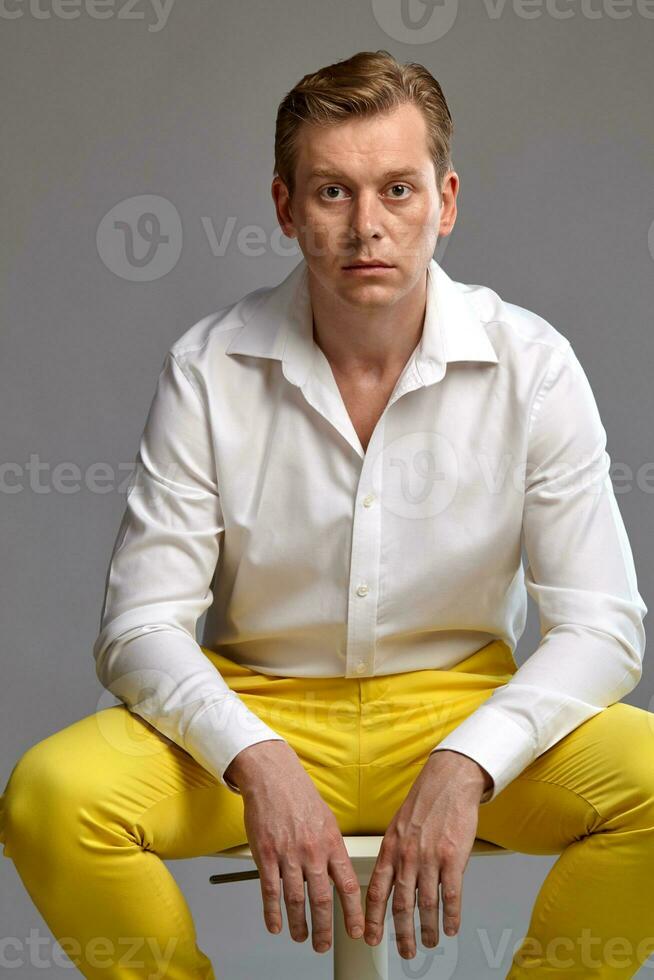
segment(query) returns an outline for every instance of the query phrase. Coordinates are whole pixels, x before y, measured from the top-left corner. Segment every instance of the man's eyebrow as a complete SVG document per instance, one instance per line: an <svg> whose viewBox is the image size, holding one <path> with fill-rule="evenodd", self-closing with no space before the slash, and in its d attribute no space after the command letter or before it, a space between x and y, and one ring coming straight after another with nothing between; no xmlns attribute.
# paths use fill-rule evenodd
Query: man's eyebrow
<svg viewBox="0 0 654 980"><path fill-rule="evenodd" d="M388 170L380 175L381 179L386 180L393 178L414 176L425 177L425 172L419 168L407 167ZM309 173L310 178L344 179L347 180L349 176L331 168L317 167L312 169Z"/></svg>

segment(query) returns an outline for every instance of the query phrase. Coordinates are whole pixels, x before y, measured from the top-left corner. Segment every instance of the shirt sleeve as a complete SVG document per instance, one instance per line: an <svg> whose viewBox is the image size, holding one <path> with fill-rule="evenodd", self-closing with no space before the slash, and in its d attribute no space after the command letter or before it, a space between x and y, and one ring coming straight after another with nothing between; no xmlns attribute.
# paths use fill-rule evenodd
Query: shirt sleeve
<svg viewBox="0 0 654 980"><path fill-rule="evenodd" d="M514 674L431 751L454 750L474 759L491 775L494 785L481 802L490 802L533 761L578 726L628 694L640 681L645 643L643 622L647 608L638 590L632 553L609 474L610 457L606 451L606 435L589 382L569 342L553 352L544 378L533 401L529 430L522 529L528 563L525 572L526 589L538 605L541 641L535 651Z"/></svg>
<svg viewBox="0 0 654 980"><path fill-rule="evenodd" d="M232 759L247 746L270 739L285 740L253 713L229 686L195 640L196 621L213 600L211 584L216 569L224 527L209 418L200 390L181 366L174 352L167 352L140 441L125 509L109 563L99 633L93 647L97 678L112 694L196 759L225 786L235 792L239 790L223 776Z"/></svg>

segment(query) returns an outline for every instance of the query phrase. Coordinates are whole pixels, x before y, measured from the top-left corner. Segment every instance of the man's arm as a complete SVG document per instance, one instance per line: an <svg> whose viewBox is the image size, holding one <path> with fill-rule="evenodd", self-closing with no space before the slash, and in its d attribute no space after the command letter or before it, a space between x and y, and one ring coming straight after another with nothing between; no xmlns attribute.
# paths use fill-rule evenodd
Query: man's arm
<svg viewBox="0 0 654 980"><path fill-rule="evenodd" d="M136 713L185 750L234 793L239 790L224 777L224 771L240 750L260 741L284 739L249 710L202 651L194 636L197 620L212 601L211 583L218 559L221 538L224 528L208 413L198 386L169 350L162 367L137 454L135 473L109 565L99 634L93 647L97 675L102 684Z"/></svg>
<svg viewBox="0 0 654 980"><path fill-rule="evenodd" d="M495 786L484 802L490 801L536 758L585 721L628 694L641 678L645 639L643 621L648 608L639 594L631 549L609 475L610 458L606 450L606 435L588 379L570 344L554 351L533 403L530 419L522 533L529 562L525 572L526 588L539 607L541 644L513 676L436 746L431 753L448 749L467 755L488 772Z"/></svg>
<svg viewBox="0 0 654 980"><path fill-rule="evenodd" d="M265 924L270 931L279 932L282 926L281 901L286 900L289 928L295 941L302 941L306 930L304 880L310 881L309 897L314 950L330 937L332 925L331 884L337 889L349 935L365 926L359 886L335 817L289 743L260 720L229 687L195 640L196 621L212 600L211 584L219 555L219 542L224 529L208 413L198 379L169 352L166 356L137 456L137 475L118 534L109 571L100 634L93 648L100 681L129 707L190 754L228 788L242 792L245 831L259 871ZM223 778L228 767L238 780L238 789ZM295 901L300 887L303 900Z"/></svg>

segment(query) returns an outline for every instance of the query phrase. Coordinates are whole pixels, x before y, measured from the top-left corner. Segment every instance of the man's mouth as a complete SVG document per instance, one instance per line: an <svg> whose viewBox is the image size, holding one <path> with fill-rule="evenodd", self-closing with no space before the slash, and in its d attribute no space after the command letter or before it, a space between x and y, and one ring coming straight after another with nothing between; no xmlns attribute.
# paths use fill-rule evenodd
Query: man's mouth
<svg viewBox="0 0 654 980"><path fill-rule="evenodd" d="M390 264L380 260L366 260L348 264L342 267L345 269L389 269L394 267Z"/></svg>

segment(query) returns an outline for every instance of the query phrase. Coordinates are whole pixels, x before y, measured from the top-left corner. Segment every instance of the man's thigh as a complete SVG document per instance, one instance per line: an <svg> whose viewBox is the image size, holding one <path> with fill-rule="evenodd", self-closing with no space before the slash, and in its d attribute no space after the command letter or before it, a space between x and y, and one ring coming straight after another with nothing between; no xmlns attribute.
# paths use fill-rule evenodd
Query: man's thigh
<svg viewBox="0 0 654 980"><path fill-rule="evenodd" d="M132 842L165 858L187 858L206 855L246 842L243 798L227 789L187 752L122 703L88 715L32 745L15 764L0 801L0 839L5 855L11 857L11 824L21 822L25 814L39 814L54 819L61 834L76 837L96 834L107 840ZM333 724L328 710L333 701L311 701L311 718L307 722L305 702L297 697L278 698L276 686L261 699L249 691L241 695L252 709L268 715L276 730L293 748L319 793L334 812L342 833L356 833L358 769L351 746L356 744L356 734Z"/></svg>
<svg viewBox="0 0 654 980"><path fill-rule="evenodd" d="M177 858L197 856L245 842L242 799L224 787L190 755L122 703L90 714L32 745L15 764L4 792L0 838L5 845L5 856L12 856L12 825L36 818L56 824L57 833L75 838L95 836L114 843L133 842L164 857Z"/></svg>
<svg viewBox="0 0 654 980"><path fill-rule="evenodd" d="M572 842L598 830L620 829L621 821L642 821L644 826L651 825L654 808L654 714L638 707L618 701L577 727L534 761L490 803L480 807L477 836L516 851L535 854L560 853Z"/></svg>

